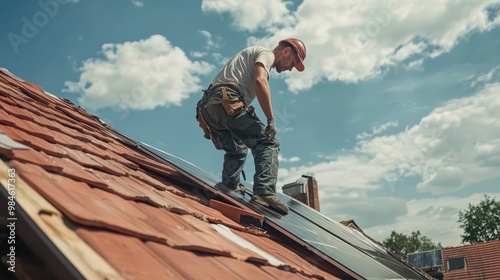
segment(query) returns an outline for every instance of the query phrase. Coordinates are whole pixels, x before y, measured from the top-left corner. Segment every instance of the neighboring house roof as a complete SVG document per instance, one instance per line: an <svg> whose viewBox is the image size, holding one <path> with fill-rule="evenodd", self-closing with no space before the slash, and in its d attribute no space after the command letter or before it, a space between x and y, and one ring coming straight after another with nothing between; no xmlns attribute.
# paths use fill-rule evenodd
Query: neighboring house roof
<svg viewBox="0 0 500 280"><path fill-rule="evenodd" d="M250 204L248 195L243 198L228 191L214 188L214 178L186 162L162 152L154 153L144 145L124 136L71 102L47 94L37 85L20 80L4 69L0 69L0 175L2 199L9 195L8 180L9 169L15 168L15 189L20 236L60 278L117 279L234 279L251 277L257 279L362 279L371 276L382 279L385 275L398 278L424 278L420 273L386 253L382 248L313 210L281 194L280 198L288 203L292 210L289 215L282 216L268 209ZM264 231L258 227L241 225L242 218L262 221L265 215Z"/></svg>
<svg viewBox="0 0 500 280"><path fill-rule="evenodd" d="M442 248L443 268L444 279L447 280L489 279L500 279L500 240L495 240L476 244L454 247L450 247ZM450 270L447 262L451 259L455 259L465 257L465 267L461 269Z"/></svg>
<svg viewBox="0 0 500 280"><path fill-rule="evenodd" d="M357 225L353 219L349 219L351 220L346 220L339 222L345 226L353 228L360 232L364 234L364 233L361 228Z"/></svg>

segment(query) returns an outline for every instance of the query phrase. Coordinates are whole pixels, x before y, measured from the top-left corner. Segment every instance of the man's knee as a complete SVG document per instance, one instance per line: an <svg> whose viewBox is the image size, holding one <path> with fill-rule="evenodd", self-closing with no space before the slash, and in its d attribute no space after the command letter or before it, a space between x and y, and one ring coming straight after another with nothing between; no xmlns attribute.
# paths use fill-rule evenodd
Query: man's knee
<svg viewBox="0 0 500 280"><path fill-rule="evenodd" d="M274 138L275 139L263 139L262 144L262 146L268 147L272 149L277 150L279 151L280 147L280 144L278 140Z"/></svg>

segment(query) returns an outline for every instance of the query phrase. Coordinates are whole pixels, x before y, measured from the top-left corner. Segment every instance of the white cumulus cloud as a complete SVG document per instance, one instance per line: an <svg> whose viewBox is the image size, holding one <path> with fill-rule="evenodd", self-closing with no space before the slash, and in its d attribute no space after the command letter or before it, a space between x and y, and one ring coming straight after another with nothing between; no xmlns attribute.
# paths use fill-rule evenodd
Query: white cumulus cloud
<svg viewBox="0 0 500 280"><path fill-rule="evenodd" d="M355 218L362 224L369 226L384 225L404 217L411 219L406 213L413 213L407 209L401 199L388 197L381 203L379 198L373 198L368 192L384 189L391 191L397 181L402 182L402 186L424 193L452 197L461 189L500 177L500 83L487 84L473 95L448 101L421 119L419 123L398 133L380 136L368 139L360 139L352 150L344 150L341 155L322 156L326 161L289 168L280 168L279 177L281 185L291 181L307 172L314 173L320 188L322 213L340 220ZM418 220L432 219L437 223L445 219L448 226L457 231L456 216L457 211L456 207L438 217L417 216ZM374 133L396 125L390 122L374 129ZM435 200L435 206L452 206L444 200ZM377 213L388 215L381 217L372 215L375 205L379 206ZM422 228L433 228L422 224ZM437 236L445 234L436 232ZM405 182L405 178L413 183Z"/></svg>
<svg viewBox="0 0 500 280"><path fill-rule="evenodd" d="M79 81L75 82L69 81L65 82L66 87L65 91L80 94L79 103L86 108L95 110L114 106L139 110L152 109L158 106L180 105L182 101L200 90L200 76L205 75L214 69L213 65L200 61L193 61L189 59L182 49L174 46L164 37L160 35L154 35L146 39L118 44L104 44L101 51L103 58L90 58L84 61L82 66L77 70L81 72Z"/></svg>
<svg viewBox="0 0 500 280"><path fill-rule="evenodd" d="M470 184L498 177L500 173L499 157L500 153L500 84L490 84L472 96L452 100L434 110L417 124L402 132L359 141L354 149L339 156L332 156L329 161L290 169L285 172L288 176L295 177L305 172L314 172L325 187L340 189L377 189L383 182L392 181L398 178L417 176L420 180L416 190L434 194L451 193ZM391 122L373 129L374 134L396 124Z"/></svg>
<svg viewBox="0 0 500 280"><path fill-rule="evenodd" d="M300 161L300 157L295 156L289 157L291 158L286 158L281 155L278 155L279 161L282 162L287 162L294 163Z"/></svg>
<svg viewBox="0 0 500 280"><path fill-rule="evenodd" d="M357 135L356 138L357 139L359 140L368 138L378 134L380 134L385 131L391 127L396 127L398 126L398 122L396 121L392 121L381 125L378 127L372 127L372 128L371 132L363 132Z"/></svg>
<svg viewBox="0 0 500 280"><path fill-rule="evenodd" d="M133 5L137 7L143 7L144 5L144 3L142 1L138 0L131 0Z"/></svg>
<svg viewBox="0 0 500 280"><path fill-rule="evenodd" d="M235 28L243 30L254 31L260 28L273 29L284 24L290 23L293 19L287 7L289 1L273 0L257 0L249 1L227 0L203 0L201 8L205 12L214 12L222 14L227 13L233 18Z"/></svg>
<svg viewBox="0 0 500 280"><path fill-rule="evenodd" d="M274 47L279 40L288 37L296 37L302 39L307 47L306 72L287 74L285 79L291 91L296 92L307 89L322 80L354 83L384 74L386 68L402 63L408 69L417 69L422 65L423 59L431 59L451 50L461 38L471 33L488 31L500 24L500 16L487 12L500 4L499 0L456 1L450 0L437 1L427 0L395 0L377 1L363 0L355 1L305 0L293 11L287 8L287 1L255 1L242 4L238 1L230 0L205 0L202 4L202 10L231 14L235 25L240 29L253 31L261 29L266 34L250 38L248 43Z"/></svg>

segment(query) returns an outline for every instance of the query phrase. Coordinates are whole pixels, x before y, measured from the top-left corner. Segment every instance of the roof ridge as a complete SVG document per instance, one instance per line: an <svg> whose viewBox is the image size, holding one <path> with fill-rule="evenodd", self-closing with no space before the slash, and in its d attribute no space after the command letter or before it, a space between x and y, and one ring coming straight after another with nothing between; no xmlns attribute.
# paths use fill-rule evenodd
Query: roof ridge
<svg viewBox="0 0 500 280"><path fill-rule="evenodd" d="M11 72L7 69L2 67L0 67L0 72L1 72L15 79L20 81L24 82L26 81L18 77Z"/></svg>
<svg viewBox="0 0 500 280"><path fill-rule="evenodd" d="M465 244L457 246L443 247L443 249L461 249L473 247L484 246L489 245L492 243L500 243L500 239L495 239L497 240L493 240L485 241L477 243L469 244Z"/></svg>

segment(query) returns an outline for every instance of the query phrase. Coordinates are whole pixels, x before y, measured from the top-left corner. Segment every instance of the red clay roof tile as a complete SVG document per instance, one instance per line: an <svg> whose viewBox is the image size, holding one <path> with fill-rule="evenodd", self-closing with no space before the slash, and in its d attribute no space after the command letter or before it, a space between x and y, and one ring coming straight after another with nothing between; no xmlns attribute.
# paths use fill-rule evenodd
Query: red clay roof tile
<svg viewBox="0 0 500 280"><path fill-rule="evenodd" d="M5 104L5 105L1 107L12 116L18 118L24 119L27 120L34 120L33 114L30 112L18 107L17 105L10 105Z"/></svg>
<svg viewBox="0 0 500 280"><path fill-rule="evenodd" d="M16 106L16 102L13 100L8 96L0 95L0 102L3 104L11 106ZM4 109L7 107L0 105L1 106L0 108Z"/></svg>
<svg viewBox="0 0 500 280"><path fill-rule="evenodd" d="M62 149L66 152L65 157L72 159L75 162L85 167L95 168L99 169L103 166L92 159L92 157L96 157L94 155L82 152L83 151L73 149L73 148L68 146L68 145L63 144Z"/></svg>
<svg viewBox="0 0 500 280"><path fill-rule="evenodd" d="M68 147L72 149L81 149L81 145L79 145L79 142L65 134L55 130L52 130L52 135L54 139L54 142L60 144L60 145ZM52 127L49 127L49 129L52 129Z"/></svg>
<svg viewBox="0 0 500 280"><path fill-rule="evenodd" d="M443 248L442 251L444 278L446 280L487 279L500 279L500 266L498 265L500 261L500 240L491 241L470 245ZM457 257L465 257L466 264L466 268L449 271L447 262L448 260Z"/></svg>
<svg viewBox="0 0 500 280"><path fill-rule="evenodd" d="M121 155L123 156L123 157L141 166L157 173L164 176L171 176L177 173L174 169L169 166L168 165L159 163L147 157L141 155L137 153L126 153Z"/></svg>
<svg viewBox="0 0 500 280"><path fill-rule="evenodd" d="M12 116L16 124L16 128L20 129L29 134L33 136L38 137L52 143L56 143L54 138L49 131L41 126L37 125L31 121L25 120L24 121L18 118Z"/></svg>
<svg viewBox="0 0 500 280"><path fill-rule="evenodd" d="M20 143L24 144L33 148L39 151L42 151L48 154L59 157L63 157L66 153L59 147L61 146L55 145L50 143L45 140L38 138L23 131L10 126L0 125L0 131L2 131L12 139Z"/></svg>
<svg viewBox="0 0 500 280"><path fill-rule="evenodd" d="M106 185L105 190L106 190L127 199L139 201L146 201L157 206L160 206L160 204L154 202L150 197L149 191L139 185L135 184L129 182L130 177L115 176L108 173L102 171L89 169L89 172L93 173L97 177L101 179Z"/></svg>
<svg viewBox="0 0 500 280"><path fill-rule="evenodd" d="M13 117L12 117L6 112L5 111L1 106L0 109L0 124L6 124L4 125L14 126L16 123Z"/></svg>
<svg viewBox="0 0 500 280"><path fill-rule="evenodd" d="M43 153L44 152L38 152L34 150L30 149L31 150L16 150L12 151L11 156L9 158L23 162L29 163L41 167L50 172L61 173L63 169L59 162L51 160L52 157Z"/></svg>
<svg viewBox="0 0 500 280"><path fill-rule="evenodd" d="M60 106L56 105L56 109L62 112L68 116L69 118L83 123L79 124L86 129L90 129L90 131L92 131L96 125L101 125L101 122L91 117L83 110L79 108L75 107L71 109L66 106ZM85 126L85 124L87 125L89 126Z"/></svg>
<svg viewBox="0 0 500 280"><path fill-rule="evenodd" d="M76 232L113 266L118 269L116 270L126 279L182 279L182 275L178 273L178 269L170 266L157 256L149 249L145 245L140 239L133 237L106 231L81 227L77 227Z"/></svg>
<svg viewBox="0 0 500 280"><path fill-rule="evenodd" d="M237 223L241 223L242 214L243 215L249 216L255 219L260 221L261 225L262 224L264 220L264 216L253 211L239 208L219 201L212 199L211 199L209 203L209 206L214 209L221 212L224 215L233 221Z"/></svg>
<svg viewBox="0 0 500 280"><path fill-rule="evenodd" d="M209 254L195 253L189 251L177 250L152 242L147 242L146 246L162 259L171 267L176 267L178 272L182 275L182 279L205 279L209 277L213 279L235 279L249 277L249 275L244 275L241 278L238 274L238 266L256 266L239 260L237 264L229 267L226 261L231 259L228 257L215 257Z"/></svg>
<svg viewBox="0 0 500 280"><path fill-rule="evenodd" d="M130 161L115 153L108 149L106 149L102 155L101 153L102 158L107 159L111 159L116 162L124 166L133 170L137 170L139 169L139 165Z"/></svg>
<svg viewBox="0 0 500 280"><path fill-rule="evenodd" d="M159 190L166 190L166 188L165 184L161 182L157 179L150 175L146 173L143 170L139 169L138 170L134 170L129 172L130 176L146 184Z"/></svg>
<svg viewBox="0 0 500 280"><path fill-rule="evenodd" d="M269 238L264 238L252 235L245 237L254 244L255 244L264 250L272 254L286 263L291 265L295 268L300 268L302 273L310 275L316 275L320 278L323 277L326 279L333 277L319 268L324 265L324 261L320 259L309 253L305 254L300 252L293 251L283 244ZM307 262L311 262L315 264L314 266L308 266L302 265ZM242 235L238 231L237 234Z"/></svg>

